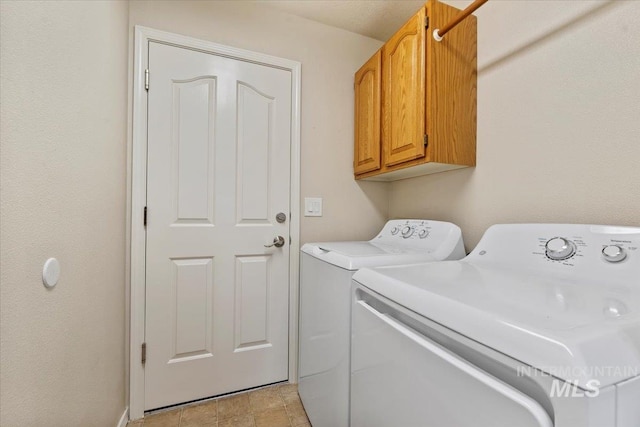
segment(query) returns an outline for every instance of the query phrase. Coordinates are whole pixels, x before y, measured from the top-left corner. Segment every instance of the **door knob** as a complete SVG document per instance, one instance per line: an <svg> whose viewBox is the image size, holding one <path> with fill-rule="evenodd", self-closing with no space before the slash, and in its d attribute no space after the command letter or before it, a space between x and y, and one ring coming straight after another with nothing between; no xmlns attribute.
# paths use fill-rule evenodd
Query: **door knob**
<svg viewBox="0 0 640 427"><path fill-rule="evenodd" d="M276 247L280 247L284 246L285 242L285 240L282 236L278 236L274 238L273 243L268 245L264 245L264 247L271 247L275 246Z"/></svg>

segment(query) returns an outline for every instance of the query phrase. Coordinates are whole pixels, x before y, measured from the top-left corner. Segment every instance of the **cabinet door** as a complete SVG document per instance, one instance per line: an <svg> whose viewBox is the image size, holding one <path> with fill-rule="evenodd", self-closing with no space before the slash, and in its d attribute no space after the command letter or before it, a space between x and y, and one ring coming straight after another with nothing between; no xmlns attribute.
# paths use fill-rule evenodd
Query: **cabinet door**
<svg viewBox="0 0 640 427"><path fill-rule="evenodd" d="M383 118L382 137L384 152L385 164L389 166L425 156L424 138L425 127L425 8L421 8L383 47L382 61L383 89L383 106L382 110Z"/></svg>
<svg viewBox="0 0 640 427"><path fill-rule="evenodd" d="M381 52L379 51L355 73L355 128L354 171L356 175L380 169L381 163L380 126L380 118Z"/></svg>

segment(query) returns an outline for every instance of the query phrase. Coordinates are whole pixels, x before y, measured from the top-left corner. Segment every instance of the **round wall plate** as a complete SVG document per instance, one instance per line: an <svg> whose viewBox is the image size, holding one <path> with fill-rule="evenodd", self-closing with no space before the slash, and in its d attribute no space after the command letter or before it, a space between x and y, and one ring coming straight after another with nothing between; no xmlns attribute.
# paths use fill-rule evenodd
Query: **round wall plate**
<svg viewBox="0 0 640 427"><path fill-rule="evenodd" d="M60 275L60 264L56 258L50 258L44 263L42 278L43 276L43 283L45 287L50 288L54 287L57 283L59 279Z"/></svg>

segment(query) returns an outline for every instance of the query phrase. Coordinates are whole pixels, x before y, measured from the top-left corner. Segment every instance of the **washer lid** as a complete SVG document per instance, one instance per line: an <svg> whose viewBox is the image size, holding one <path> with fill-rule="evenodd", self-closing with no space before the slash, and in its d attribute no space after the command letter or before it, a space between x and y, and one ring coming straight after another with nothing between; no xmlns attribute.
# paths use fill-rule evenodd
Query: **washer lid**
<svg viewBox="0 0 640 427"><path fill-rule="evenodd" d="M634 282L625 281L620 277L611 277L607 283L586 280L574 281L538 275L534 272L526 272L482 266L466 261L446 261L437 263L361 270L353 276L357 282L415 312L457 332L551 375L584 386L608 386L640 374L640 286Z"/></svg>
<svg viewBox="0 0 640 427"><path fill-rule="evenodd" d="M337 242L309 243L302 246L301 251L321 260L348 270L357 270L364 267L373 267L385 265L394 265L433 261L434 259L429 250L421 250L382 244L374 242L362 241L354 242Z"/></svg>

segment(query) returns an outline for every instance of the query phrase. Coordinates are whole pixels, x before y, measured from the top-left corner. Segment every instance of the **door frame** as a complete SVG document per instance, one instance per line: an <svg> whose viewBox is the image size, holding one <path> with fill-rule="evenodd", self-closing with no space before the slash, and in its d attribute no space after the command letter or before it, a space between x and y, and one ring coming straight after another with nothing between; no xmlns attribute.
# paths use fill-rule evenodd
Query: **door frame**
<svg viewBox="0 0 640 427"><path fill-rule="evenodd" d="M294 61L247 50L230 47L199 39L135 25L134 35L133 94L131 138L128 149L128 170L127 174L128 198L128 254L130 290L129 297L129 419L137 419L144 416L144 387L145 373L141 360L145 329L146 230L143 224L143 214L146 203L147 177L147 91L145 87L145 71L148 66L148 45L152 41L291 71L292 84L291 115L290 225L289 288L289 325L288 373L290 382L297 382L298 358L298 343L299 259L298 255L300 227L300 109L301 63Z"/></svg>

